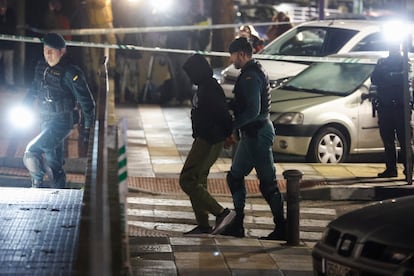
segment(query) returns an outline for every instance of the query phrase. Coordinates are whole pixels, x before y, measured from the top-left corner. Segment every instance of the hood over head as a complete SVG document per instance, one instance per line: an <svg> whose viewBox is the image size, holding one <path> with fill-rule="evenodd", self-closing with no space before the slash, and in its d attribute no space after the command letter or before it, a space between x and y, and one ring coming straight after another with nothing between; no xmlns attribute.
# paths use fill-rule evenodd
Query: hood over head
<svg viewBox="0 0 414 276"><path fill-rule="evenodd" d="M190 57L186 61L183 66L184 71L186 72L190 79L194 84L198 85L209 79L213 77L213 71L211 67L205 57L199 54L195 54Z"/></svg>

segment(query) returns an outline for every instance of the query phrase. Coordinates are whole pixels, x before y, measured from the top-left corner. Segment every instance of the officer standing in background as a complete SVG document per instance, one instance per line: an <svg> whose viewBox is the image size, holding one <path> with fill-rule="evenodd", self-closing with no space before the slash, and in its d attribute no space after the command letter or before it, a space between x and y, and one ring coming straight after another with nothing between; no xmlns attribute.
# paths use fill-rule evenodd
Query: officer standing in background
<svg viewBox="0 0 414 276"><path fill-rule="evenodd" d="M233 129L240 132L240 139L233 160L230 171L227 175L227 182L231 192L236 213L236 218L223 234L239 237L245 237L243 222L246 196L245 177L255 168L260 184L260 190L264 198L269 205L274 218L275 228L268 236L261 239L280 240L286 240L286 225L283 212L283 200L276 181L276 172L273 158L272 147L275 135L274 129L269 117L270 101L269 82L267 76L259 62L252 58L252 47L246 38L241 37L234 40L229 46L230 58L236 69L242 69L233 90L234 98L231 108L234 113Z"/></svg>
<svg viewBox="0 0 414 276"><path fill-rule="evenodd" d="M66 45L65 41L61 35L56 33L49 33L44 36L43 41L44 46L43 51L44 58L38 62L35 68L34 81L25 99L25 104L31 104L36 101L40 112L41 128L40 134L30 141L26 148L23 158L23 162L30 173L32 181L32 187L39 188L46 187L43 181L44 175L48 174L49 180L54 188L65 188L66 182L66 175L63 167L64 163L63 148L64 140L69 134L76 123L75 106L79 102L84 120L83 136L89 138L89 133L95 118L95 103L83 73L78 67L70 63L65 57L66 49Z"/></svg>
<svg viewBox="0 0 414 276"><path fill-rule="evenodd" d="M401 52L401 46L398 42L389 45L389 56L379 60L371 76L371 83L377 87L377 106L378 120L380 135L384 145L385 151L385 162L386 168L384 172L378 174L378 178L398 177L397 162L397 154L395 140L396 135L401 149L401 158L405 161L406 147L405 134L404 130L405 126L404 108L404 82L409 80L404 78L404 59ZM406 174L406 168L404 168L404 174Z"/></svg>

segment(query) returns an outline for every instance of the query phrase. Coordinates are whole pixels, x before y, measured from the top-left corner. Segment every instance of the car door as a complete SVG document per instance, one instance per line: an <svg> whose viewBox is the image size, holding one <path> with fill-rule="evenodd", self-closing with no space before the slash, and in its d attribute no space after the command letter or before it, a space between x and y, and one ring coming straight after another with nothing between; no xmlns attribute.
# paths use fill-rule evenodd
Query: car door
<svg viewBox="0 0 414 276"><path fill-rule="evenodd" d="M356 151L370 152L373 151L383 151L383 144L379 134L378 119L376 112L373 112L373 102L370 98L363 101L361 100L359 104L358 111L359 130L357 134L358 140ZM367 94L370 83L368 80L360 89L360 94Z"/></svg>

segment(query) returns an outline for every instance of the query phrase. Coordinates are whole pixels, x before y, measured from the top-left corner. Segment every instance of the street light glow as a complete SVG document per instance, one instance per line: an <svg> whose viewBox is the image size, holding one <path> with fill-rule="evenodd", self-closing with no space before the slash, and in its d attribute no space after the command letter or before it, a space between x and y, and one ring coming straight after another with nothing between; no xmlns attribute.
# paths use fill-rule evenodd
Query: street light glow
<svg viewBox="0 0 414 276"><path fill-rule="evenodd" d="M19 105L11 108L9 112L8 117L9 121L14 128L21 129L28 129L33 126L34 122L35 121L33 112L27 107L23 105Z"/></svg>
<svg viewBox="0 0 414 276"><path fill-rule="evenodd" d="M409 24L406 22L400 20L396 20L394 21L390 21L386 22L383 26L383 32L386 42L391 43L396 43L400 44L403 40L407 38L409 33Z"/></svg>

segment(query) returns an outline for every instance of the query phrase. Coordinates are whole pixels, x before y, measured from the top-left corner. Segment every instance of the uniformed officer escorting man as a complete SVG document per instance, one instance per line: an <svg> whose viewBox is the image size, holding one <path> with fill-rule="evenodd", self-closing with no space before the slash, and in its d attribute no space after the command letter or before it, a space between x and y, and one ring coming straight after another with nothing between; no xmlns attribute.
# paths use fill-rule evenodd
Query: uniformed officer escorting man
<svg viewBox="0 0 414 276"><path fill-rule="evenodd" d="M234 40L229 47L230 59L236 68L241 69L241 73L236 82L234 89L234 100L231 107L234 113L233 129L241 132L241 137L233 159L230 171L227 175L227 182L232 194L236 215L234 221L223 234L239 237L245 237L243 222L246 196L245 177L255 168L260 182L259 188L264 198L269 205L274 218L275 228L270 234L262 239L281 240L286 240L286 225L283 212L283 200L276 181L276 173L272 150L275 134L274 128L269 117L270 101L269 82L267 76L259 62L252 58L252 46L243 36Z"/></svg>
<svg viewBox="0 0 414 276"><path fill-rule="evenodd" d="M378 120L380 135L384 145L385 151L385 160L386 168L384 172L378 174L378 177L398 177L397 164L397 157L395 139L396 134L401 150L401 154L402 160L405 160L406 148L405 134L404 130L405 126L404 105L404 82L408 82L408 79L405 79L404 68L404 58L401 52L401 45L398 43L391 43L389 47L389 56L379 60L371 76L371 83L377 87L376 101L376 108L378 115ZM404 174L406 174L406 168L404 168Z"/></svg>
<svg viewBox="0 0 414 276"><path fill-rule="evenodd" d="M56 33L49 33L44 36L43 41L44 45L43 52L44 58L38 62L35 68L34 81L25 99L25 104L32 104L36 99L40 113L41 127L41 133L34 138L27 146L24 154L23 161L30 173L32 180L32 187L40 188L45 187L43 180L45 174L47 174L51 183L54 188L64 188L66 184L66 175L63 167L64 163L63 149L64 139L68 136L76 122L75 109L76 104L79 103L84 121L83 135L89 138L89 131L94 121L95 115L95 103L83 73L78 67L70 63L64 56L66 52L66 45L65 41L61 35Z"/></svg>

